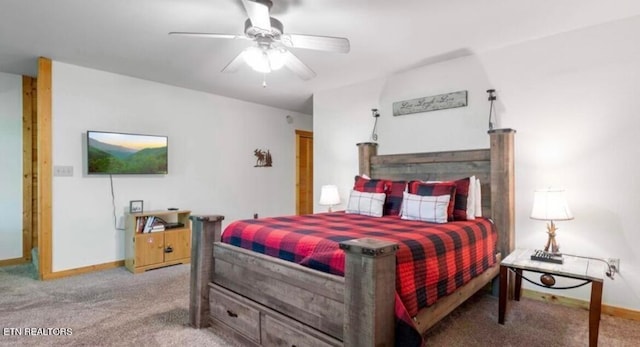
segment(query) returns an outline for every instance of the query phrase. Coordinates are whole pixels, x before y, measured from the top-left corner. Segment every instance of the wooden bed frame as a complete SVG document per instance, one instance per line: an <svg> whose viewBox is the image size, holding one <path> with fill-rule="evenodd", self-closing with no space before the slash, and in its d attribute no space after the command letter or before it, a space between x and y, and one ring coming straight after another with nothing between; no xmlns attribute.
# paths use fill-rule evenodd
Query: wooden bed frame
<svg viewBox="0 0 640 347"><path fill-rule="evenodd" d="M261 346L394 346L395 252L398 244L381 240L365 239L352 240L339 244L345 252L345 276L341 277L321 272L293 263L221 243L221 223L224 216L193 216L190 297L190 324L197 328L211 327L225 330L248 345ZM490 149L413 154L377 155L377 145L373 143L359 143L360 174L396 180L416 179L435 180L456 179L474 175L482 181L483 215L492 218L498 230L498 251L505 256L514 249L514 129L499 129L490 131ZM423 333L456 307L497 276L499 263L454 292L419 312L414 321L419 331Z"/></svg>

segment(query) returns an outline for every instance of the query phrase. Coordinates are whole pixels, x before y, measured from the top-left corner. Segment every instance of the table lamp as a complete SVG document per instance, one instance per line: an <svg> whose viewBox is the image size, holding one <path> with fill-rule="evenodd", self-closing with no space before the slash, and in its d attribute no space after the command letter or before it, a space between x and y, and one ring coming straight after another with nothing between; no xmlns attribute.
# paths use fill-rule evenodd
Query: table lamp
<svg viewBox="0 0 640 347"><path fill-rule="evenodd" d="M322 205L329 206L328 212L332 212L332 206L336 205L340 203L340 199L337 186L333 185L323 185L321 188L320 199L319 204Z"/></svg>
<svg viewBox="0 0 640 347"><path fill-rule="evenodd" d="M550 221L547 226L548 239L544 249L547 253L551 247L551 253L559 253L559 247L556 242L555 238L557 229L553 221L564 220L571 220L573 217L566 201L564 189L558 189L548 188L536 190L534 194L534 202L530 218L538 220Z"/></svg>

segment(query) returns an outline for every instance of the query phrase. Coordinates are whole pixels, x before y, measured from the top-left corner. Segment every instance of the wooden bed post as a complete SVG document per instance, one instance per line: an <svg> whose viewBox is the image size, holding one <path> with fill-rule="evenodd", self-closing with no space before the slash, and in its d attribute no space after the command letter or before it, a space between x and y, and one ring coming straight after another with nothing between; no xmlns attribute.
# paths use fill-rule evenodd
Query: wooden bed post
<svg viewBox="0 0 640 347"><path fill-rule="evenodd" d="M345 277L343 342L346 347L363 346L390 347L395 345L395 307L396 259L395 255L398 248L397 244L392 242L368 238L363 238L341 242L339 247L345 251Z"/></svg>
<svg viewBox="0 0 640 347"><path fill-rule="evenodd" d="M370 177L371 175L371 163L370 161L371 157L377 155L377 143L368 142L364 143L357 143L358 148L359 160L359 174L362 175L364 174Z"/></svg>
<svg viewBox="0 0 640 347"><path fill-rule="evenodd" d="M190 218L192 222L191 257L190 292L189 317L189 324L193 327L200 329L209 326L209 290L208 283L213 280L214 267L213 248L213 242L221 240L221 223L224 217L219 215L207 216L196 216L192 215Z"/></svg>
<svg viewBox="0 0 640 347"><path fill-rule="evenodd" d="M499 240L498 249L502 254L503 259L511 253L515 247L515 201L514 154L514 135L516 131L513 129L495 129L488 132L490 136L491 158L491 204L492 218L501 235L504 235Z"/></svg>

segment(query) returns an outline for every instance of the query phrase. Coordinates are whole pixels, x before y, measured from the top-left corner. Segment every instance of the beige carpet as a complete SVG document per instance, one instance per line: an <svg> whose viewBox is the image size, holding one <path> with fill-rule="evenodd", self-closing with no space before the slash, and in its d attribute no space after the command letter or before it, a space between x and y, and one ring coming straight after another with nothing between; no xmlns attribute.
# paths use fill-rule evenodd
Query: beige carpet
<svg viewBox="0 0 640 347"><path fill-rule="evenodd" d="M188 307L189 265L174 266L135 275L121 268L44 282L33 280L31 272L31 265L0 267L0 345L23 346L212 346L233 346L229 339L211 333L208 329L198 330L188 327ZM2 336L4 328L72 328L72 336Z"/></svg>
<svg viewBox="0 0 640 347"><path fill-rule="evenodd" d="M240 346L227 336L212 333L210 329L196 330L187 326L188 312L189 265L180 265L134 275L121 268L44 282L34 280L31 265L0 267L0 346ZM588 340L587 311L563 307L526 299L510 307L505 325L497 325L497 298L482 294L471 299L430 331L426 335L427 346L586 346ZM640 322L603 316L600 331L600 346L638 346L640 339ZM55 331L51 331L48 336L25 336L26 328L58 328L71 329L71 336L54 336ZM6 334L10 328L22 329L23 336ZM47 330L34 330L42 335Z"/></svg>
<svg viewBox="0 0 640 347"><path fill-rule="evenodd" d="M510 301L504 325L498 324L498 298L485 294L479 293L459 307L425 335L426 346L517 346L521 347L588 346L588 311L525 298L518 302ZM599 330L599 346L610 347L616 346L635 347L640 346L640 321L635 321L602 315Z"/></svg>

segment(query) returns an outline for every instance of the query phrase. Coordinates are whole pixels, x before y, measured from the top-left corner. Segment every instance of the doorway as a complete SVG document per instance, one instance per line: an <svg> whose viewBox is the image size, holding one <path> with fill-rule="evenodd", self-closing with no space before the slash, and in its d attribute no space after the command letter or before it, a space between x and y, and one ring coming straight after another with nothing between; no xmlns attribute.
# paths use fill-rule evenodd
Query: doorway
<svg viewBox="0 0 640 347"><path fill-rule="evenodd" d="M313 207L314 203L313 196L313 133L308 131L296 130L296 214L309 214L313 213Z"/></svg>
<svg viewBox="0 0 640 347"><path fill-rule="evenodd" d="M23 206L20 210L22 215L21 232L21 249L13 251L21 256L7 259L0 258L0 266L14 265L28 263L32 261L32 246L37 243L37 235L34 220L36 195L34 193L34 186L36 182L35 168L36 152L34 144L37 133L36 130L36 79L26 76L22 76L22 128L20 132L20 137L22 140L22 151L9 154L22 157L22 169L19 175L21 176L22 198L20 201L4 201L9 206L19 204Z"/></svg>

